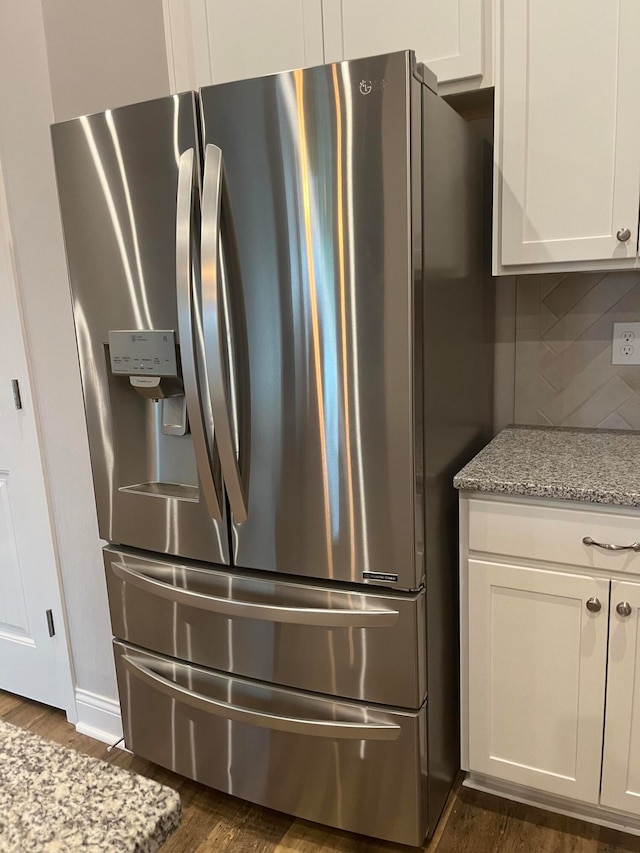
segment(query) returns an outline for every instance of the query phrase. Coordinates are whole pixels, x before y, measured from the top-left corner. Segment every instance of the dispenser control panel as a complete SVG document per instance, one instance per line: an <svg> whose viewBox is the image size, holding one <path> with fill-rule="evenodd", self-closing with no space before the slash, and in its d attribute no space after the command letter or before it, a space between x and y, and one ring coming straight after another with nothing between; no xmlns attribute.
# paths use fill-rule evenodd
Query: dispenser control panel
<svg viewBox="0 0 640 853"><path fill-rule="evenodd" d="M175 336L174 330L154 330L148 331L130 330L128 331L108 331L111 369L114 374L130 376L151 376L178 377Z"/></svg>

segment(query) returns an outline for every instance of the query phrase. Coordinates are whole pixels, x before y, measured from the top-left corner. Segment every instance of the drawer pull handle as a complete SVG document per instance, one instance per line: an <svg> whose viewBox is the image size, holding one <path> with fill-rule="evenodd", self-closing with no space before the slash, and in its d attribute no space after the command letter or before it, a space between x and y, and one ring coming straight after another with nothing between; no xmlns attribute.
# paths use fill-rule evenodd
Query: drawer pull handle
<svg viewBox="0 0 640 853"><path fill-rule="evenodd" d="M635 552L640 552L640 542L634 542L629 545L618 545L606 543L601 543L594 540L589 536L585 536L582 541L585 546L593 546L611 551L617 551L632 550Z"/></svg>
<svg viewBox="0 0 640 853"><path fill-rule="evenodd" d="M170 698L211 714L244 723L278 731L338 739L363 740L397 740L401 731L400 725L392 723L364 722L297 718L257 711L215 699L188 689L155 673L140 662L125 655L121 658L124 666L132 676L149 685Z"/></svg>
<svg viewBox="0 0 640 853"><path fill-rule="evenodd" d="M313 626L345 628L381 628L394 626L399 616L398 610L367 609L363 610L314 607L299 607L276 604L266 604L210 595L174 586L148 576L128 565L113 561L110 566L114 574L122 581L158 597L180 604L235 618L247 618L274 622Z"/></svg>
<svg viewBox="0 0 640 853"><path fill-rule="evenodd" d="M616 607L617 613L622 617L628 617L631 615L632 609L631 605L628 602L624 601L618 603Z"/></svg>

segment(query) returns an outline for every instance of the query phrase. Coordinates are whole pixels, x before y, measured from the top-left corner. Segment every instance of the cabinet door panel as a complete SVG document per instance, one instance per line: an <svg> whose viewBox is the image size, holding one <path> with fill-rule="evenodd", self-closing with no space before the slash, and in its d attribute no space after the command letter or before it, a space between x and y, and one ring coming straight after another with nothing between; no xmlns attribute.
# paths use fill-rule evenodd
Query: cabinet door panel
<svg viewBox="0 0 640 853"><path fill-rule="evenodd" d="M252 0L206 0L205 7L208 56L210 65L210 78L207 82L215 84L265 75L324 63L321 0L272 0L260 4ZM199 38L194 29L194 38Z"/></svg>
<svg viewBox="0 0 640 853"><path fill-rule="evenodd" d="M609 654L605 735L601 798L601 805L629 812L640 814L640 584L613 582L611 593ZM632 610L629 616L620 615L616 607L627 602Z"/></svg>
<svg viewBox="0 0 640 853"><path fill-rule="evenodd" d="M640 77L640 4L635 0L614 0L606 3L581 0L502 0L502 12L496 134L500 224L498 231L498 260L501 265L514 265L602 260L627 266L636 256L640 175L640 113L637 108L637 82ZM627 242L618 241L616 232L627 227L632 235Z"/></svg>
<svg viewBox="0 0 640 853"><path fill-rule="evenodd" d="M414 50L418 60L427 64L442 82L483 75L483 0L455 0L446 3L436 0L396 0L391 10L388 3L377 0L324 0L324 15L328 60L349 59L408 49Z"/></svg>
<svg viewBox="0 0 640 853"><path fill-rule="evenodd" d="M608 581L576 575L469 560L469 770L595 804L598 800L602 741L607 630ZM602 606L599 613L590 613L585 606L589 598L597 596Z"/></svg>

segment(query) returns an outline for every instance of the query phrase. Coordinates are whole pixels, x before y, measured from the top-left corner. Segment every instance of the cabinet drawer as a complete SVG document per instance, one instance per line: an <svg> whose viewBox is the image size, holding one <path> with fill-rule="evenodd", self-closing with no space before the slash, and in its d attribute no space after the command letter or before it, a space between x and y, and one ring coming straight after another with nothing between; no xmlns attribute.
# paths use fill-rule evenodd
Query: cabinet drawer
<svg viewBox="0 0 640 853"><path fill-rule="evenodd" d="M227 672L306 690L408 708L419 708L424 700L426 688L424 592L413 595L373 593L277 579L267 574L262 576L173 563L105 547L104 556L113 633L118 638L160 653Z"/></svg>
<svg viewBox="0 0 640 853"><path fill-rule="evenodd" d="M640 515L612 513L592 505L583 509L572 503L569 508L548 505L535 501L519 503L506 501L475 499L469 499L469 551L505 556L622 572L640 573L640 554L632 550L611 551L592 545L585 545L582 540L588 536L596 542L607 544L628 545L640 540Z"/></svg>
<svg viewBox="0 0 640 853"><path fill-rule="evenodd" d="M426 832L426 807L422 800L421 769L426 728L426 707L414 712L401 712L328 699L234 677L151 654L115 641L114 647L126 746L136 753L180 774L243 799L321 823L406 844L420 845Z"/></svg>

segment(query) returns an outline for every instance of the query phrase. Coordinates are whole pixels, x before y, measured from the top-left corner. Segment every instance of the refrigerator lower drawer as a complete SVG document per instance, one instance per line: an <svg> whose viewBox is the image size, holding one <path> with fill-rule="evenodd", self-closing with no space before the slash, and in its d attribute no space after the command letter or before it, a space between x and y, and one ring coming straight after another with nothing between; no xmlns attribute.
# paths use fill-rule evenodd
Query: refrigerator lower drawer
<svg viewBox="0 0 640 853"><path fill-rule="evenodd" d="M111 547L104 548L104 556L113 635L139 646L190 662L235 674L295 688L376 703L419 709L426 695L425 594L383 593L363 587L353 590L264 575L227 571L210 566L193 567Z"/></svg>
<svg viewBox="0 0 640 853"><path fill-rule="evenodd" d="M424 778L426 733L426 708L411 712L369 707L360 703L337 701L234 677L150 653L115 640L114 647L126 744L133 752L192 779L252 802L328 825L404 844L418 845L424 838L427 826Z"/></svg>

